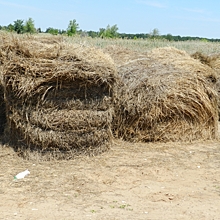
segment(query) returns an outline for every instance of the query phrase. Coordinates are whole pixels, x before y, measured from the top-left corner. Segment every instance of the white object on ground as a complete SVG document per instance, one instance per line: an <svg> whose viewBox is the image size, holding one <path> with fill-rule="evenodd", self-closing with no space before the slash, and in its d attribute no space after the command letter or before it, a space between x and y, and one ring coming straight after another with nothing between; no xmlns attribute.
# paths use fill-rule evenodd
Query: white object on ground
<svg viewBox="0 0 220 220"><path fill-rule="evenodd" d="M14 178L15 179L22 179L27 175L31 173L27 170L29 169L26 170L22 172L17 174Z"/></svg>

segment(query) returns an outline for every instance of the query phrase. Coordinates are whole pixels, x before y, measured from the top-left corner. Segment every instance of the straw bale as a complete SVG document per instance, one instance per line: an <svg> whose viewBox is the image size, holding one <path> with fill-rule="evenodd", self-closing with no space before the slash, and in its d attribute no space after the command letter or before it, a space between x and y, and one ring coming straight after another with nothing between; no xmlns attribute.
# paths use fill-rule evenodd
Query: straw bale
<svg viewBox="0 0 220 220"><path fill-rule="evenodd" d="M217 138L217 122L218 118L217 111L217 95L213 87L216 81L216 76L214 71L206 65L201 64L201 62L190 57L186 52L178 50L174 48L167 47L154 49L143 57L129 60L123 64L118 65L119 76L121 76L123 85L118 90L118 96L113 123L113 132L116 137L121 137L126 140L137 142L138 141L190 141L200 139L213 139ZM119 58L112 56L115 61Z"/></svg>
<svg viewBox="0 0 220 220"><path fill-rule="evenodd" d="M0 59L3 64L4 85L5 89L7 124L6 135L17 151L23 155L27 155L27 151L36 151L42 154L55 153L57 157L61 157L68 158L72 155L81 154L87 154L92 155L100 153L108 149L112 141L111 127L114 92L114 86L117 81L117 76L114 64L112 59L100 50L79 45L69 44L60 39L50 40L46 40L41 38L26 36L21 37L13 35L9 37L0 39L5 42L0 48Z"/></svg>
<svg viewBox="0 0 220 220"><path fill-rule="evenodd" d="M209 56L197 51L198 52L193 53L191 56L191 57L200 61L201 63L211 66L211 64L212 58Z"/></svg>
<svg viewBox="0 0 220 220"><path fill-rule="evenodd" d="M193 58L198 60L204 64L205 64L211 67L216 70L217 76L218 77L220 77L220 54L215 54L207 55L200 52L196 52L191 55Z"/></svg>
<svg viewBox="0 0 220 220"><path fill-rule="evenodd" d="M217 79L216 86L215 88L218 94L218 108L219 120L220 118L220 55L218 54L211 56L210 66L216 71L217 75Z"/></svg>
<svg viewBox="0 0 220 220"><path fill-rule="evenodd" d="M131 50L130 50L125 47L114 45L109 45L103 49L104 52L110 55L113 59L116 66L120 66L125 64L126 63L133 62L138 59L139 60L146 59L146 53L141 53Z"/></svg>
<svg viewBox="0 0 220 220"><path fill-rule="evenodd" d="M217 78L216 76L216 79L215 90L217 91L218 97L218 109L219 119L220 117L220 55L218 54L207 55L200 53L202 52L197 52L193 54L192 53L192 57L201 61L202 63L207 65L211 67L211 68L215 70Z"/></svg>

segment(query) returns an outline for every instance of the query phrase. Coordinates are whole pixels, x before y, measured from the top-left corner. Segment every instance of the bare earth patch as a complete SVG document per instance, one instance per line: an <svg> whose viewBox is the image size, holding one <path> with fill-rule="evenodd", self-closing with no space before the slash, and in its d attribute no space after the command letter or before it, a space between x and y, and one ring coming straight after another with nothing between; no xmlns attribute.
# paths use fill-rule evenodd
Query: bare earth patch
<svg viewBox="0 0 220 220"><path fill-rule="evenodd" d="M73 160L51 162L27 161L17 156L13 150L4 146L0 147L0 219L82 219L86 220L93 219L119 220L124 219L200 219L220 219L220 141L198 143L134 144L117 140L113 145L110 151L95 157L79 157ZM14 181L13 176L28 168L31 174L21 180Z"/></svg>

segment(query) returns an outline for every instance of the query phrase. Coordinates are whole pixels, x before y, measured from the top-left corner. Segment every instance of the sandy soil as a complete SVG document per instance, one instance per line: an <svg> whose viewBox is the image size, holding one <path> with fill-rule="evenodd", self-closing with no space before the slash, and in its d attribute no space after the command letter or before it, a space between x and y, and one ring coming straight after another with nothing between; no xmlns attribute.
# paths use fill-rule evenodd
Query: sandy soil
<svg viewBox="0 0 220 220"><path fill-rule="evenodd" d="M94 219L98 220L149 219L179 219L192 219L196 220L211 219L220 219L220 142L180 143L152 144L133 144L116 140L110 151L92 158L86 157L80 157L69 161L43 162L22 160L11 148L0 146L0 219L72 219L76 220L81 219L85 220ZM31 174L19 181L13 180L13 176L28 168Z"/></svg>

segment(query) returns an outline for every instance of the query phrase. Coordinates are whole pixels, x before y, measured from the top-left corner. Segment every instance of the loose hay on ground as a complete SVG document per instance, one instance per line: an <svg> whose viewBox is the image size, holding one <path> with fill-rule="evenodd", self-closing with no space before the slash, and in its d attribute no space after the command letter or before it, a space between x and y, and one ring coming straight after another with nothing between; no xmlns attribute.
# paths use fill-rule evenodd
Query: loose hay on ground
<svg viewBox="0 0 220 220"><path fill-rule="evenodd" d="M52 154L58 158L70 158L74 155L81 154L94 155L106 151L109 147L112 140L111 127L112 115L112 104L114 93L114 85L117 80L116 73L112 59L99 50L78 45L68 44L63 42L62 38L56 39L54 42L35 37L8 35L5 38L4 34L1 39L4 43L0 49L0 58L3 65L3 71L6 102L6 110L7 120L6 137L22 155L28 157L28 152L37 152L41 154Z"/></svg>
<svg viewBox="0 0 220 220"><path fill-rule="evenodd" d="M159 48L141 56L134 58L134 52L129 52L126 60L122 63L118 63L118 72L122 79L122 85L118 90L118 100L115 109L113 128L114 135L130 141L190 141L200 139L213 139L217 138L217 122L218 118L217 111L217 95L213 87L216 81L216 76L213 70L199 61L192 58L186 52L178 50L174 48ZM118 60L117 54L121 54L124 52L118 52L106 51L111 55L114 60Z"/></svg>

